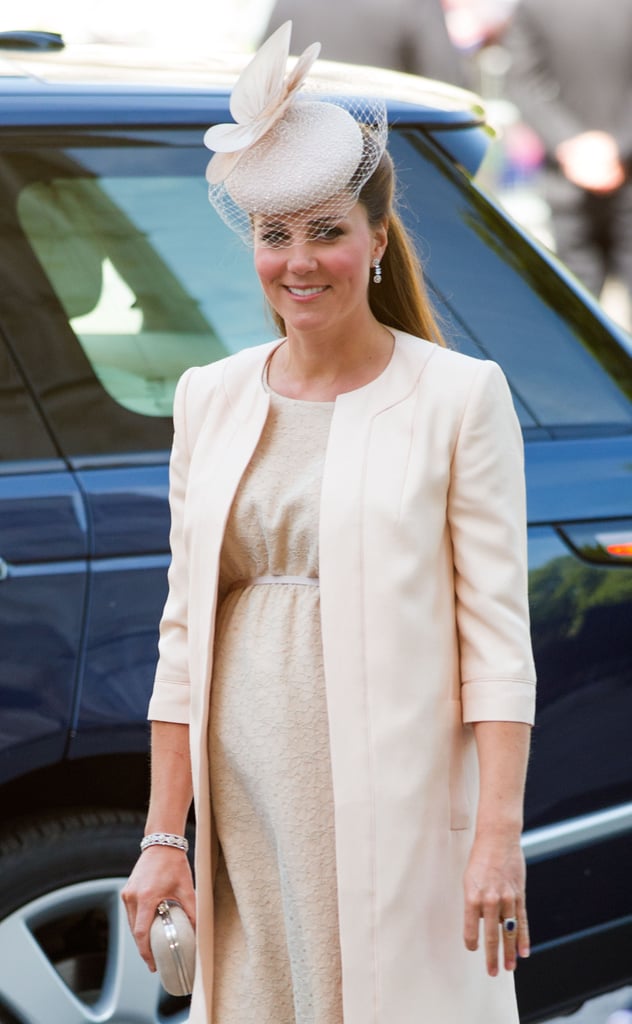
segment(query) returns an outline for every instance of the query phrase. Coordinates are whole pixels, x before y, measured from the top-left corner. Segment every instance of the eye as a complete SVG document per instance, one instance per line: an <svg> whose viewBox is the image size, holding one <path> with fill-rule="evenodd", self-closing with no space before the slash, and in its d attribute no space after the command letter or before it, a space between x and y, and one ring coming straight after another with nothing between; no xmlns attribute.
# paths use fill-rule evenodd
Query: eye
<svg viewBox="0 0 632 1024"><path fill-rule="evenodd" d="M257 232L257 241L262 245L268 247L277 247L290 245L291 237L289 230L282 224L265 224L260 226Z"/></svg>
<svg viewBox="0 0 632 1024"><path fill-rule="evenodd" d="M339 225L328 222L316 222L310 225L309 232L309 237L311 240L330 241L334 241L343 235L343 230Z"/></svg>

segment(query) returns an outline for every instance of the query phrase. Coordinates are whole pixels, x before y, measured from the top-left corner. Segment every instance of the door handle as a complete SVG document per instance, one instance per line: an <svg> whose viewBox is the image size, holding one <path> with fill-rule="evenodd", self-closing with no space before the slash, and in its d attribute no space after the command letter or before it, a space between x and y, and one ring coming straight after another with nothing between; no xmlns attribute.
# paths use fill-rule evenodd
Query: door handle
<svg viewBox="0 0 632 1024"><path fill-rule="evenodd" d="M0 557L0 582L8 578L9 574L9 565L4 559Z"/></svg>

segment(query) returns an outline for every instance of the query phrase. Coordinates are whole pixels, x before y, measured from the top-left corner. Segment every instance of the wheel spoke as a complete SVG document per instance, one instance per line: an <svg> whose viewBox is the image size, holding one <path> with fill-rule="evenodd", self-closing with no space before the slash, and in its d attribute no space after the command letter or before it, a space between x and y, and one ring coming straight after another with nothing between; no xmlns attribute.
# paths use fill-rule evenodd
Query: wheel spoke
<svg viewBox="0 0 632 1024"><path fill-rule="evenodd" d="M156 1024L160 1021L159 1004L161 989L157 975L149 972L139 955L129 928L120 895L124 879L109 878L84 882L55 891L33 901L0 922L0 1003L4 1002L22 1024L127 1024ZM79 998L57 970L34 935L39 927L49 928L69 915L92 910L104 912L108 920L106 960L102 986L98 994L92 992L89 1003ZM170 1024L185 1020L185 1011L169 1013Z"/></svg>
<svg viewBox="0 0 632 1024"><path fill-rule="evenodd" d="M160 991L158 976L149 972L138 952L129 927L123 905L118 892L108 900L109 933L110 937L105 980L98 1008L100 1020L114 1020L155 1021Z"/></svg>
<svg viewBox="0 0 632 1024"><path fill-rule="evenodd" d="M40 1024L44 1021L58 1021L67 1024L83 1024L86 1020L85 1008L75 997L50 962L29 929L22 912L18 911L0 923L0 960L2 967L0 978L0 996L12 1009L16 1016L26 1024Z"/></svg>

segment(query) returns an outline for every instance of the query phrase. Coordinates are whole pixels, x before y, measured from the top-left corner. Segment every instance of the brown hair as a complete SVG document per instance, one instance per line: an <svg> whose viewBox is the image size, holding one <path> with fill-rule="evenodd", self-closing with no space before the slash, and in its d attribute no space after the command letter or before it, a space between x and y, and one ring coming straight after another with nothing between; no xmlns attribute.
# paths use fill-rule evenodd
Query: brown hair
<svg viewBox="0 0 632 1024"><path fill-rule="evenodd" d="M421 265L412 241L394 206L395 178L392 158L385 151L375 171L359 192L359 200L366 208L370 226L375 227L383 220L388 221L388 244L381 262L382 280L380 284L370 283L369 288L369 306L377 320L385 325L445 346L445 341L426 291ZM281 334L285 334L285 322L277 312L271 308L272 319Z"/></svg>

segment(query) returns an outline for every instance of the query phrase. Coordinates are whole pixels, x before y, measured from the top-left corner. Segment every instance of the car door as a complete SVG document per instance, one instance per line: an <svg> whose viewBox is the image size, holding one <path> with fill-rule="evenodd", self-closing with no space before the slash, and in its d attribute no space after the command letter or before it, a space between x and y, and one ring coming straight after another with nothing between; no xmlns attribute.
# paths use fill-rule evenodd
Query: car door
<svg viewBox="0 0 632 1024"><path fill-rule="evenodd" d="M56 145L49 135L3 152L5 187L13 199L14 285L6 299L16 340L36 396L75 475L85 506L89 543L88 602L82 682L68 754L72 757L145 749L147 739L146 710L157 654L157 628L165 596L168 559L168 455L172 434L171 411L176 382L186 367L211 361L270 336L250 253L235 241L207 205L204 174L205 157L198 130L64 131Z"/></svg>
<svg viewBox="0 0 632 1024"><path fill-rule="evenodd" d="M0 310L0 589L0 780L3 784L62 758L72 723L81 661L81 641L86 589L87 527L84 503L76 481L57 451L9 348ZM6 267L0 254L0 277L5 278Z"/></svg>

